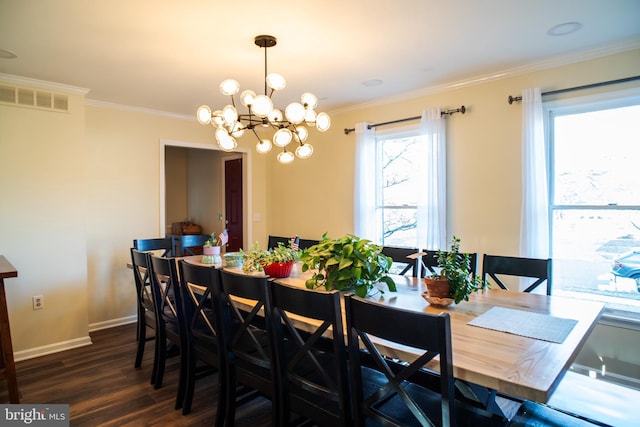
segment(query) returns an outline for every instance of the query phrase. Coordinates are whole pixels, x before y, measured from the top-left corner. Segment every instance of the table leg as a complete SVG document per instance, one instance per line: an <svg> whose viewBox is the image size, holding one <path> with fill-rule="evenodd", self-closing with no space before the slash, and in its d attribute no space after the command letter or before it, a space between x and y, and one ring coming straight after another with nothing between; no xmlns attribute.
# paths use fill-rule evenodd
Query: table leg
<svg viewBox="0 0 640 427"><path fill-rule="evenodd" d="M7 309L7 304L4 285L4 281L0 278L0 342L2 350L2 363L6 380L8 385L9 399L10 403L15 404L19 403L19 395L16 371L10 332L9 319Z"/></svg>

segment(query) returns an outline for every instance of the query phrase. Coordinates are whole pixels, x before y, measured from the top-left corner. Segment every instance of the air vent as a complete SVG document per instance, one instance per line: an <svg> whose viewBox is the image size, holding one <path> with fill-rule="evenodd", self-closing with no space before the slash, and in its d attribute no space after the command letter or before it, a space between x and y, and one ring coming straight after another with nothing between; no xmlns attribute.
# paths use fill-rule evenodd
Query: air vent
<svg viewBox="0 0 640 427"><path fill-rule="evenodd" d="M52 110L64 112L68 112L68 96L63 94L55 93L44 90L35 90L33 89L0 84L0 103L33 108L44 110Z"/></svg>
<svg viewBox="0 0 640 427"><path fill-rule="evenodd" d="M5 103L15 104L16 102L16 88L11 86L1 85L0 86L0 102Z"/></svg>

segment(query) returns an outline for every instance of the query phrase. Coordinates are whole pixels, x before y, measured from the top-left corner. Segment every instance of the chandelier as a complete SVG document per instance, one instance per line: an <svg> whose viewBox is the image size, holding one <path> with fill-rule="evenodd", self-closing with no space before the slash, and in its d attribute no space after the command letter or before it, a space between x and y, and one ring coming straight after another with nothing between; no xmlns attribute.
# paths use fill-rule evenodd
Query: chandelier
<svg viewBox="0 0 640 427"><path fill-rule="evenodd" d="M237 146L236 138L240 137L247 131L252 132L258 140L256 150L262 154L269 152L274 145L283 149L276 157L280 163L291 163L295 157L304 159L313 155L313 146L307 142L309 132L306 126L313 127L322 132L330 128L330 118L327 113L315 111L319 99L313 94L308 92L302 93L300 102L292 102L283 111L274 107L272 97L275 91L282 90L286 85L285 79L277 73L267 74L267 48L275 46L277 42L275 37L267 35L255 36L255 44L264 49L264 58L265 79L264 94L258 95L252 90L245 90L240 93L240 102L248 109L246 114L238 112L234 96L240 92L240 85L236 80L228 79L221 82L219 87L222 94L231 96L231 103L220 110L213 111L208 105L201 105L197 111L197 121L204 125L211 124L215 129L215 138L220 148L225 151L234 151ZM259 129L262 134L262 128L268 128L274 131L271 139L261 137L255 129ZM293 151L287 148L292 141L296 147Z"/></svg>

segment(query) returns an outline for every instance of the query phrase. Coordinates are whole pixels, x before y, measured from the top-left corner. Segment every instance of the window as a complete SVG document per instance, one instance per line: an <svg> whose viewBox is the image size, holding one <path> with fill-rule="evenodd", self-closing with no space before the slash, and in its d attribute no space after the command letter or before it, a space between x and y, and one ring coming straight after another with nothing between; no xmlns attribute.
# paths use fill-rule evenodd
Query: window
<svg viewBox="0 0 640 427"><path fill-rule="evenodd" d="M418 223L419 189L424 187L419 180L424 180L424 160L426 156L426 144L418 135L418 129L411 131L376 136L376 176L378 180L376 184L376 216L379 227L379 241L386 246L415 247L423 246L418 244Z"/></svg>
<svg viewBox="0 0 640 427"><path fill-rule="evenodd" d="M637 169L640 156L640 95L636 92L622 92L614 96L580 99L566 104L547 105L550 155L550 209L551 255L553 259L553 278L554 294L599 300L607 303L608 309L640 313L640 176Z"/></svg>

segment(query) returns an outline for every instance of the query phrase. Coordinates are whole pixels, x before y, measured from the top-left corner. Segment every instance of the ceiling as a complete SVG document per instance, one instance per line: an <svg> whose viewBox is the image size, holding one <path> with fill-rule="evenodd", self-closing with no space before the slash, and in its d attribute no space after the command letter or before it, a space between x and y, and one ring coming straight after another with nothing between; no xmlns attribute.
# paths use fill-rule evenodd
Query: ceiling
<svg viewBox="0 0 640 427"><path fill-rule="evenodd" d="M254 44L254 36L267 33L278 38L278 44L268 50L268 72L278 72L287 79L287 87L273 96L277 106L299 99L301 92L311 91L321 99L317 111L330 111L402 94L418 92L564 61L570 58L596 57L640 47L640 0L544 0L526 1L504 0L349 0L337 1L273 0L237 0L233 1L197 0L170 1L128 0L93 1L81 0L0 0L0 49L15 52L17 59L0 58L0 73L90 89L87 99L192 116L201 103L220 108L229 100L218 92L218 84L227 77L238 80L242 89L264 90L264 52ZM563 36L548 35L548 29L567 22L580 22L580 30Z"/></svg>

